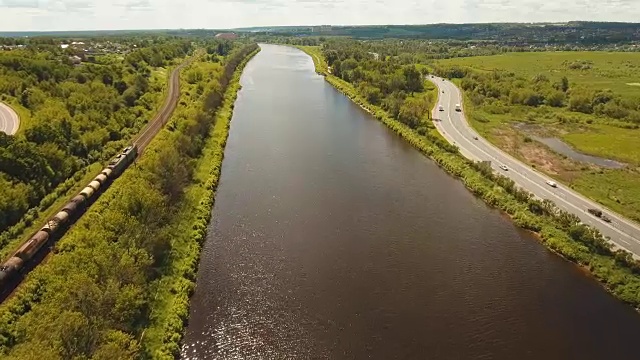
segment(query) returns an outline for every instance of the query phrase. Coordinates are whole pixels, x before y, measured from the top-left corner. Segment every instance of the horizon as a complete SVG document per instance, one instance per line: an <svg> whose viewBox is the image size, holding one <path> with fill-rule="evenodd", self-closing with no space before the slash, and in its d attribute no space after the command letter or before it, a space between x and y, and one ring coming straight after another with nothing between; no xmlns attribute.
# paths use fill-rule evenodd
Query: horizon
<svg viewBox="0 0 640 360"><path fill-rule="evenodd" d="M345 27L358 27L409 26L407 27L416 26L451 25L455 26L464 25L491 25L489 24L502 25L510 24L519 25L567 25L573 23L592 23L617 24L640 25L640 21L635 22L629 21L608 21L586 20L572 20L568 21L551 21L529 22L480 22L461 22L457 23L451 22L425 23L399 23L395 24L387 23L351 24L307 24L285 25L266 25L246 26L231 28L218 28L214 27L206 28L188 28L184 27L180 28L125 28L103 29L104 28L88 29L41 30L0 30L0 35L7 34L34 33L75 33L98 32L143 32L166 31L211 31L215 32L234 31L240 32L257 29L297 28L313 27L320 26L330 26L338 28Z"/></svg>
<svg viewBox="0 0 640 360"><path fill-rule="evenodd" d="M577 0L565 5L559 1L542 3L538 0L452 0L445 2L433 0L379 0L371 2L360 0L197 0L186 6L170 0L117 0L111 4L93 0L0 0L0 32L117 31L121 30L140 31L179 29L232 29L256 27L303 26L333 25L337 26L408 25L507 23L564 23L574 21L605 22L631 22L640 20L640 9L634 0L611 0L604 2L593 0Z"/></svg>

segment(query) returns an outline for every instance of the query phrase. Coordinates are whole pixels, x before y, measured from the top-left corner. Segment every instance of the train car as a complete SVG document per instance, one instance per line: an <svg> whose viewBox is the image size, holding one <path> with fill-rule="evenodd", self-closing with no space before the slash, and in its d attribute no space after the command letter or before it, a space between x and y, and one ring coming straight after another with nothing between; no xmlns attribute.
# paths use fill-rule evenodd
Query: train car
<svg viewBox="0 0 640 360"><path fill-rule="evenodd" d="M101 173L102 174L100 174L94 178L94 181L96 181L100 182L101 185L104 185L107 179L107 176Z"/></svg>
<svg viewBox="0 0 640 360"><path fill-rule="evenodd" d="M126 161L126 156L123 154L118 154L117 156L112 159L108 166L113 171L113 175L115 176L119 176L127 164Z"/></svg>
<svg viewBox="0 0 640 360"><path fill-rule="evenodd" d="M128 147L123 150L123 154L127 157L128 161L128 163L130 163L134 160L137 155L137 151L138 149L136 145L133 145Z"/></svg>
<svg viewBox="0 0 640 360"><path fill-rule="evenodd" d="M16 256L20 257L22 260L27 261L31 259L49 239L49 235L46 231L40 230L33 236L16 252Z"/></svg>
<svg viewBox="0 0 640 360"><path fill-rule="evenodd" d="M85 187L80 193L82 195L88 200L92 197L95 192L95 189L89 186Z"/></svg>
<svg viewBox="0 0 640 360"><path fill-rule="evenodd" d="M59 220L54 217L54 218L49 219L45 225L40 229L44 231L45 231L49 234L50 234L54 233L61 223Z"/></svg>
<svg viewBox="0 0 640 360"><path fill-rule="evenodd" d="M84 203L86 199L86 197L80 194L75 196L72 200L63 207L62 211L66 211L69 215L73 215L76 211L78 207Z"/></svg>
<svg viewBox="0 0 640 360"><path fill-rule="evenodd" d="M53 219L55 219L58 223L60 225L66 223L69 219L70 215L68 212L64 211L60 211L55 215Z"/></svg>
<svg viewBox="0 0 640 360"><path fill-rule="evenodd" d="M96 191L101 187L101 183L95 179L88 184L88 187L90 187L94 189Z"/></svg>
<svg viewBox="0 0 640 360"><path fill-rule="evenodd" d="M0 266L0 288L21 270L24 265L24 261L20 257L14 256L8 260Z"/></svg>
<svg viewBox="0 0 640 360"><path fill-rule="evenodd" d="M103 169L101 173L102 174L106 176L108 178L110 177L112 173L112 169L111 169L107 167L108 168Z"/></svg>

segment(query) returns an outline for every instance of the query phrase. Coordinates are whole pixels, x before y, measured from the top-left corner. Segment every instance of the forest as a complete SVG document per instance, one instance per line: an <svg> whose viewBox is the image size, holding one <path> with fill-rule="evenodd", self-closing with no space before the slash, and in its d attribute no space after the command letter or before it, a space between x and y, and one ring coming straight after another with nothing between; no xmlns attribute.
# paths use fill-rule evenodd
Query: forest
<svg viewBox="0 0 640 360"><path fill-rule="evenodd" d="M347 70L371 68L369 62L393 62L388 58L376 60L364 55L353 55L359 52L361 45L350 39L338 44L327 41L320 47L300 47L313 58L317 72L323 75L327 81L435 162L448 173L460 179L471 192L491 206L499 209L507 213L516 225L537 234L541 242L550 250L586 269L608 289L614 296L636 308L640 307L640 263L627 251L614 249L604 236L598 231L582 223L579 218L558 208L550 200L541 201L519 187L511 180L499 174L494 173L487 164L468 160L459 153L457 147L451 145L430 128L425 135L411 123L402 119L401 114L391 112L389 106L385 106L386 97L375 103L371 102L368 94L359 82L360 77L344 76L341 61L353 60ZM340 61L340 77L333 75L329 63L335 64ZM323 54L334 58L330 62ZM562 91L562 79L557 90Z"/></svg>
<svg viewBox="0 0 640 360"><path fill-rule="evenodd" d="M590 22L575 21L564 23L487 23L404 25L327 26L296 26L240 29L246 31L251 31L251 35L288 36L304 37L308 36L347 37L364 40L375 39L415 39L432 40L436 39L445 40L487 40L509 45L527 45L540 44L570 46L574 45L583 46L598 46L608 44L620 44L637 42L640 38L640 24L634 23Z"/></svg>
<svg viewBox="0 0 640 360"><path fill-rule="evenodd" d="M92 62L75 65L69 60L70 49L62 49L54 39L34 40L23 48L0 52L0 100L16 108L21 118L21 127L17 136L13 137L0 133L0 232L19 221L29 209L38 206L44 210L54 198L41 203L47 194L91 163L105 160L123 147L127 140L146 123L161 100L166 81L164 69L191 51L191 43L182 39L164 39L133 41L136 49L124 55L111 55L98 57ZM32 211L26 219L27 225L37 214Z"/></svg>
<svg viewBox="0 0 640 360"><path fill-rule="evenodd" d="M210 42L201 46L207 51L199 51L194 62L181 72L182 94L178 107L171 120L151 143L141 158L110 187L75 225L57 244L49 261L32 271L16 293L0 307L0 354L7 359L99 359L175 358L188 312L188 298L192 290L199 250L209 216L225 143L240 70L245 62L256 50L256 44Z"/></svg>

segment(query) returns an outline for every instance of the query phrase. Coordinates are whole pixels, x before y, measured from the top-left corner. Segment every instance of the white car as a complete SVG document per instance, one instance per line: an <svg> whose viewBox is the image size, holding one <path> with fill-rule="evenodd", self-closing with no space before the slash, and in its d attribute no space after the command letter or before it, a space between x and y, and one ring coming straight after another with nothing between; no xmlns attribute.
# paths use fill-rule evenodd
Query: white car
<svg viewBox="0 0 640 360"><path fill-rule="evenodd" d="M444 111L444 107L441 105L440 104L438 108L439 110L440 111Z"/></svg>
<svg viewBox="0 0 640 360"><path fill-rule="evenodd" d="M508 167L505 165L501 165L498 167L504 171L508 171Z"/></svg>
<svg viewBox="0 0 640 360"><path fill-rule="evenodd" d="M546 183L548 185L555 188L557 187L557 183L556 183L553 181L547 180Z"/></svg>

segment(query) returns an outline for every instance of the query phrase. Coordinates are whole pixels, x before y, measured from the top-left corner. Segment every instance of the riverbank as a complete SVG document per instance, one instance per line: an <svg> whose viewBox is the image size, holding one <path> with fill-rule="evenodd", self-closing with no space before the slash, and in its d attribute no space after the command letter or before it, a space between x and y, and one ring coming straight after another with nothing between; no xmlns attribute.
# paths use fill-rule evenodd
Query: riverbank
<svg viewBox="0 0 640 360"><path fill-rule="evenodd" d="M194 171L193 184L186 188L183 202L178 213L184 215L174 226L174 251L166 269L168 276L159 282L155 296L156 304L153 308L158 309L151 315L155 320L146 333L143 343L146 353L153 354L153 359L173 359L179 354L179 343L183 335L183 331L189 315L189 299L195 289L195 282L201 247L206 237L207 226L211 218L210 214L214 204L215 193L218 183L226 144L233 114L233 107L237 94L241 87L239 81L245 66L261 49L257 48L246 56L237 67L224 94L224 100L216 112L213 125Z"/></svg>
<svg viewBox="0 0 640 360"><path fill-rule="evenodd" d="M58 243L48 261L32 271L13 297L0 307L0 353L16 359L31 358L32 350L37 349L39 358L56 359L82 358L105 359L138 357L143 358L168 359L176 356L188 310L188 298L192 290L200 244L206 228L227 134L232 105L242 67L255 52L257 45L236 46L227 55L204 56L182 71L183 87L179 104L170 121L149 145L142 157L109 188Z"/></svg>
<svg viewBox="0 0 640 360"><path fill-rule="evenodd" d="M535 199L528 193L516 187L511 180L493 173L490 168L471 162L460 155L455 147L434 140L428 136L424 136L388 115L384 110L367 102L351 84L328 73L326 64L318 47L299 47L312 57L318 73L324 76L329 83L356 103L367 110L387 126L433 160L448 173L460 179L470 191L483 200L489 205L500 209L509 215L517 226L535 232L548 249L585 268L607 288L617 298L637 308L640 306L640 264L633 259L629 253L622 251L613 251L599 232L580 224L576 217L558 209L550 202L542 202Z"/></svg>

